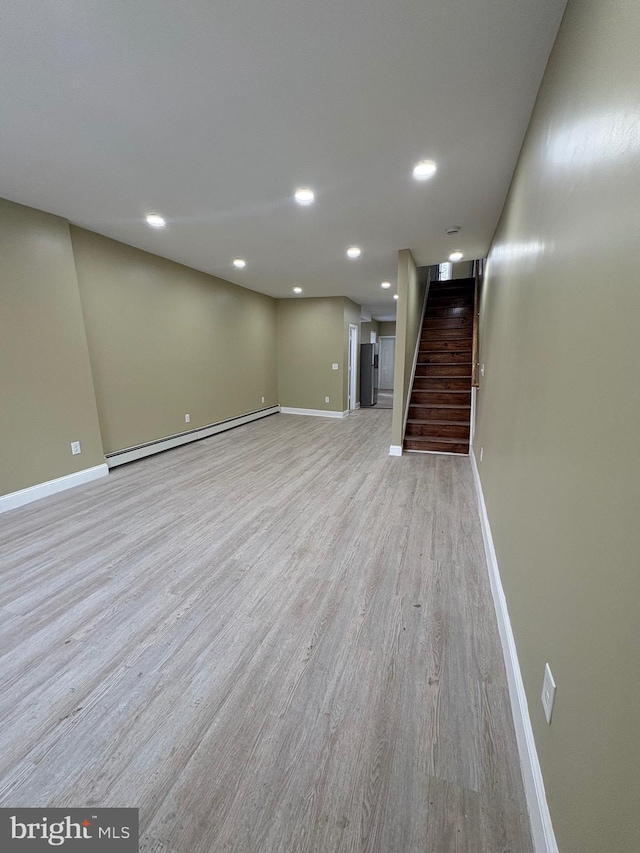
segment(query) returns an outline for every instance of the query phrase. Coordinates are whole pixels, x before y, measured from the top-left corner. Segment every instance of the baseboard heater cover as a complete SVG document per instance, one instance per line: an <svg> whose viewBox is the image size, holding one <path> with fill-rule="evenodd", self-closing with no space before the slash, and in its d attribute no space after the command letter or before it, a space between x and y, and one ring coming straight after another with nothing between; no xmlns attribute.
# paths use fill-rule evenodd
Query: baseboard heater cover
<svg viewBox="0 0 640 853"><path fill-rule="evenodd" d="M276 405L194 429L132 447L106 454L106 462L110 469L117 466L182 445L205 438L267 416L280 412L280 406Z"/></svg>

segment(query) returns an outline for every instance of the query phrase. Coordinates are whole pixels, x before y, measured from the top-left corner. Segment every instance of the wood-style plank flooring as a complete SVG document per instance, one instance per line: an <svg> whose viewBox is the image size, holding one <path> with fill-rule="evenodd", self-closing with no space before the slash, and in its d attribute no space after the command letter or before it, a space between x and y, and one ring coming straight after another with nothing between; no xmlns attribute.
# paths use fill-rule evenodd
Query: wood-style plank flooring
<svg viewBox="0 0 640 853"><path fill-rule="evenodd" d="M391 412L369 408L342 420L277 415L115 470L105 479L0 516L0 806L139 806L142 851L158 853L339 853L528 853L532 850L504 671L485 564L469 459L435 455L388 457Z"/></svg>

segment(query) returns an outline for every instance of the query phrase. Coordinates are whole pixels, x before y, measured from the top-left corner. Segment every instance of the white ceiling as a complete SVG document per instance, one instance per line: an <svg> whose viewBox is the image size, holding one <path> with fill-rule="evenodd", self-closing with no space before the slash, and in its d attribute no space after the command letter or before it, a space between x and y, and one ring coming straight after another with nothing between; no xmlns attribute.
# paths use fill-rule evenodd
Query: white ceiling
<svg viewBox="0 0 640 853"><path fill-rule="evenodd" d="M410 247L419 265L441 262L455 248L470 258L484 256L497 223L537 90L567 0L194 0L3 0L0 16L0 196L63 216L83 227L274 296L292 296L292 285L302 285L305 296L347 295L380 317L393 314L392 291L381 291L380 282L388 278L395 286L397 250ZM413 164L424 157L438 162L434 179L419 184L411 176ZM312 208L299 208L291 198L299 185L313 186L318 198ZM159 212L167 218L167 228L153 231L143 220L147 212ZM353 242L363 247L361 260L347 261L344 250ZM244 272L230 266L236 255L248 260ZM463 227L457 239L444 235L450 224Z"/></svg>

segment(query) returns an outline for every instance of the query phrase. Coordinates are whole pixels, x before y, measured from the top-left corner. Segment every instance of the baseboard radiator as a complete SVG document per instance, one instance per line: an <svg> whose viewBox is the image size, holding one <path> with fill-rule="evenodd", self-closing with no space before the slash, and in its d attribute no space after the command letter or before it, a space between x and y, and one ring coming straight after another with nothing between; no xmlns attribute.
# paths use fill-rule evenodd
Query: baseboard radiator
<svg viewBox="0 0 640 853"><path fill-rule="evenodd" d="M276 405L207 425L111 453L105 456L107 464L110 469L123 464L188 443L199 440L273 414L279 413L280 406Z"/></svg>

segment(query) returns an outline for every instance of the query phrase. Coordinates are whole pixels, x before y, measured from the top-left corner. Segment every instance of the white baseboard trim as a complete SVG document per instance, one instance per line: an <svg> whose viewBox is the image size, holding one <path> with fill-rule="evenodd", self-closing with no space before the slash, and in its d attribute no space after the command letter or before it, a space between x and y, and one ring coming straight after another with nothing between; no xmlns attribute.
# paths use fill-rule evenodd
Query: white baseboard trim
<svg viewBox="0 0 640 853"><path fill-rule="evenodd" d="M541 769L537 753L521 671L500 574L475 454L471 449L470 456L476 489L486 557L494 603L507 674L510 698L526 798L531 825L535 853L559 853L549 811Z"/></svg>
<svg viewBox="0 0 640 853"><path fill-rule="evenodd" d="M402 456L403 450L402 446L398 446L392 445L390 446L389 455L391 456L395 456L397 457Z"/></svg>
<svg viewBox="0 0 640 853"><path fill-rule="evenodd" d="M470 431L469 442L470 450L473 445L473 441L475 432L475 424L477 408L477 394L478 388L472 386L471 393L471 400L470 423Z"/></svg>
<svg viewBox="0 0 640 853"><path fill-rule="evenodd" d="M289 414L309 416L315 416L333 418L346 418L349 414L348 410L342 412L326 410L320 410L280 406L281 413L285 414Z"/></svg>
<svg viewBox="0 0 640 853"><path fill-rule="evenodd" d="M0 514L62 491L85 484L108 475L109 471L108 466L104 463L97 466L67 475L8 494L0 497Z"/></svg>
<svg viewBox="0 0 640 853"><path fill-rule="evenodd" d="M188 443L199 440L241 425L279 412L281 408L277 405L240 416L192 430L162 439L106 455L107 465L111 468Z"/></svg>

